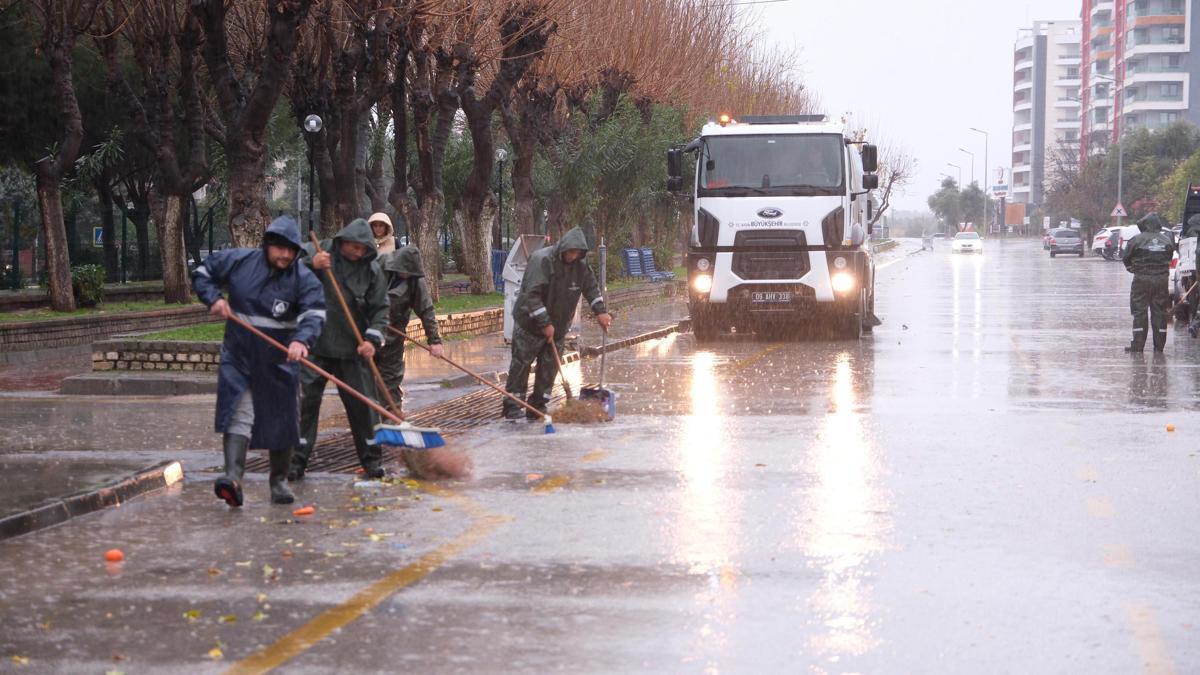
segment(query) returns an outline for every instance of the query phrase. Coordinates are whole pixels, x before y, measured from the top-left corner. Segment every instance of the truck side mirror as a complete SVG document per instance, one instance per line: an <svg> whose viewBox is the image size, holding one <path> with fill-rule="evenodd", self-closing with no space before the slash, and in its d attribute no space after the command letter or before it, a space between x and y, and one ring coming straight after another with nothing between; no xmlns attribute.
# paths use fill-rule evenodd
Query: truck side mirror
<svg viewBox="0 0 1200 675"><path fill-rule="evenodd" d="M864 190L873 190L879 188L879 179L877 174L865 174L862 179L863 187Z"/></svg>
<svg viewBox="0 0 1200 675"><path fill-rule="evenodd" d="M683 178L680 176L670 176L667 181L667 191L673 193L680 193L683 189Z"/></svg>
<svg viewBox="0 0 1200 675"><path fill-rule="evenodd" d="M868 199L866 205L866 217L869 224L873 218L874 210L874 203L872 199Z"/></svg>
<svg viewBox="0 0 1200 675"><path fill-rule="evenodd" d="M682 150L677 147L667 149L667 169L668 177L682 177Z"/></svg>
<svg viewBox="0 0 1200 675"><path fill-rule="evenodd" d="M864 172L868 173L872 173L878 170L878 153L877 146L864 143L861 150L861 156Z"/></svg>

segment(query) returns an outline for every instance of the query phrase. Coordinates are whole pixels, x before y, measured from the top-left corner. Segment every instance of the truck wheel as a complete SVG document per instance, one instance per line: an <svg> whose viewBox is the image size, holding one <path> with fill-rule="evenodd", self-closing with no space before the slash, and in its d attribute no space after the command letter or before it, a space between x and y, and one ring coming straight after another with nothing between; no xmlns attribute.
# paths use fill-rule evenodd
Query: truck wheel
<svg viewBox="0 0 1200 675"><path fill-rule="evenodd" d="M862 316L863 331L866 333L872 333L875 326L872 320L875 314L875 299L874 288L872 288L867 313Z"/></svg>
<svg viewBox="0 0 1200 675"><path fill-rule="evenodd" d="M866 293L865 289L861 289L859 294L856 311L845 319L845 327L844 334L846 338L858 340L863 337L864 330L866 303Z"/></svg>
<svg viewBox="0 0 1200 675"><path fill-rule="evenodd" d="M713 342L717 337L720 331L718 324L714 319L713 312L700 309L696 309L692 311L692 330L697 342L703 344Z"/></svg>

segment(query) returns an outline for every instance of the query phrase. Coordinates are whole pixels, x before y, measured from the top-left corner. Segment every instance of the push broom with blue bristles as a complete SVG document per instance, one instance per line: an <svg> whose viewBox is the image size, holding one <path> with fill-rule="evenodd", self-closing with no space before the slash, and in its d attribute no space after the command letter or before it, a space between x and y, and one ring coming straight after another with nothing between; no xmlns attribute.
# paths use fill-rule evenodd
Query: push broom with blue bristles
<svg viewBox="0 0 1200 675"><path fill-rule="evenodd" d="M335 385L340 389L361 401L386 418L392 420L396 424L380 424L375 427L374 443L418 449L428 449L441 447L446 444L438 429L416 427L348 385L306 358L301 358L300 362ZM235 314L231 313L226 317L283 352L288 353L288 348Z"/></svg>
<svg viewBox="0 0 1200 675"><path fill-rule="evenodd" d="M492 382L462 365L446 357L437 357L482 383L523 407L530 412L542 417L545 434L554 434L555 430L551 416L501 388ZM387 326L389 331L419 347L432 355L432 350L427 346L412 338L405 333L391 326Z"/></svg>

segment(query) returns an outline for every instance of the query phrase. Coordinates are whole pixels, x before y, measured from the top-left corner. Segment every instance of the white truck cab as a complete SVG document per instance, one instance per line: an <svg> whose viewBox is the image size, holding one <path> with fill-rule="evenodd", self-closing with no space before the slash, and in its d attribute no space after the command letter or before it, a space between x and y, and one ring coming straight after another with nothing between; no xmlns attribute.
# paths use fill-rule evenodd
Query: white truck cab
<svg viewBox="0 0 1200 675"><path fill-rule="evenodd" d="M867 239L872 207L868 192L878 186L876 147L850 138L843 125L830 123L822 116L780 116L731 119L723 114L719 121L705 124L699 137L686 146L668 150L668 190L683 192L683 156L694 155L695 175L691 190L694 212L688 254L689 298L693 332L703 342L732 327L739 332L778 332L813 322L833 323L841 334L856 338L879 322L874 316L874 264Z"/></svg>

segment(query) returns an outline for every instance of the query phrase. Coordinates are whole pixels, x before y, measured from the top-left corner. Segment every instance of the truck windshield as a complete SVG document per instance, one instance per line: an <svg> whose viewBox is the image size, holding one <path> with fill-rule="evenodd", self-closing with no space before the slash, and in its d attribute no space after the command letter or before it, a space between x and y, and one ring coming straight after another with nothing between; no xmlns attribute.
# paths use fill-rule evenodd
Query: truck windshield
<svg viewBox="0 0 1200 675"><path fill-rule="evenodd" d="M844 140L839 134L778 135L747 135L713 136L704 139L700 168L701 196L738 196L762 194L784 196L845 195L844 164Z"/></svg>

